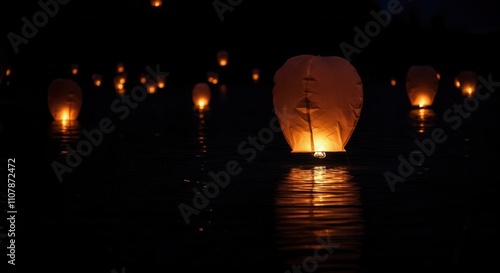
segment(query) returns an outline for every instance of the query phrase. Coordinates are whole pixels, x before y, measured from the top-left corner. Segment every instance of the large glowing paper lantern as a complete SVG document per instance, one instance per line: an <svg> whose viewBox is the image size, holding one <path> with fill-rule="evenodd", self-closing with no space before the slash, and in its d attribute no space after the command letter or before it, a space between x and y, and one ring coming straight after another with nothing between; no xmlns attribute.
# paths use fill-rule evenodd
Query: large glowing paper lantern
<svg viewBox="0 0 500 273"><path fill-rule="evenodd" d="M315 157L322 158L326 156L326 152L345 152L345 146L350 138L360 117L363 101L363 94L362 83L356 69L345 59L337 56L325 56L300 55L288 59L282 67L274 75L273 102L275 111L283 133L293 153L314 153Z"/></svg>
<svg viewBox="0 0 500 273"><path fill-rule="evenodd" d="M210 102L211 96L211 91L210 87L207 83L203 82L195 84L195 85L192 90L192 98L196 109L201 110L208 108Z"/></svg>
<svg viewBox="0 0 500 273"><path fill-rule="evenodd" d="M221 51L217 52L217 59L219 66L227 66L228 62L228 52L226 51Z"/></svg>
<svg viewBox="0 0 500 273"><path fill-rule="evenodd" d="M462 94L466 96L472 96L474 93L476 89L477 85L477 75L474 71L468 70L464 71L463 71L457 75L456 82L456 86L461 89Z"/></svg>
<svg viewBox="0 0 500 273"><path fill-rule="evenodd" d="M62 121L63 123L69 121L74 121L78 118L82 104L82 92L81 88L75 81L68 79L56 79L51 82L48 91L48 104L50 112L52 116L55 121Z"/></svg>
<svg viewBox="0 0 500 273"><path fill-rule="evenodd" d="M421 108L430 107L433 103L436 94L438 89L438 81L437 73L432 66L425 65L418 66L413 66L408 70L406 80L406 86L407 92L410 102L413 107L417 107Z"/></svg>

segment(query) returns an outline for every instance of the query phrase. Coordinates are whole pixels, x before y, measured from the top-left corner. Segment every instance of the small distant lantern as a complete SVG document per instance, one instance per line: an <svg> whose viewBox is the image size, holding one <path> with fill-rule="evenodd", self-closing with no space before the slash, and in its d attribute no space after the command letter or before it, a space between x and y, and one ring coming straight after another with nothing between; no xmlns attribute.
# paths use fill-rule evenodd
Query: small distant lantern
<svg viewBox="0 0 500 273"><path fill-rule="evenodd" d="M228 62L228 52L226 51L221 51L217 52L217 59L219 66L227 66Z"/></svg>
<svg viewBox="0 0 500 273"><path fill-rule="evenodd" d="M468 70L460 72L455 80L458 81L459 85L457 88L460 88L463 95L466 96L472 96L476 90L477 84L477 76L476 72L469 70Z"/></svg>
<svg viewBox="0 0 500 273"><path fill-rule="evenodd" d="M456 88L460 88L460 81L456 78L455 77L454 84Z"/></svg>
<svg viewBox="0 0 500 273"><path fill-rule="evenodd" d="M195 109L197 109L201 111L207 109L209 106L210 101L211 97L211 91L210 87L207 83L203 82L202 83L198 83L193 87L192 92L192 99L195 106Z"/></svg>
<svg viewBox="0 0 500 273"><path fill-rule="evenodd" d="M439 81L441 78L441 76L439 72L436 73L436 77Z"/></svg>
<svg viewBox="0 0 500 273"><path fill-rule="evenodd" d="M123 63L118 63L117 66L117 73L121 73L125 72L125 67Z"/></svg>
<svg viewBox="0 0 500 273"><path fill-rule="evenodd" d="M215 85L218 84L218 73L214 72L208 72L207 75L207 81L210 83Z"/></svg>
<svg viewBox="0 0 500 273"><path fill-rule="evenodd" d="M432 106L435 96L438 90L438 80L436 76L436 72L432 66L424 65L419 66L411 66L407 73L406 84L407 93L411 104L414 108L415 107L423 108Z"/></svg>
<svg viewBox="0 0 500 273"><path fill-rule="evenodd" d="M151 0L151 6L156 7L160 7L162 4L162 0Z"/></svg>
<svg viewBox="0 0 500 273"><path fill-rule="evenodd" d="M92 77L93 84L97 87L101 86L102 84L102 76L99 74L93 74Z"/></svg>
<svg viewBox="0 0 500 273"><path fill-rule="evenodd" d="M116 75L116 79L117 79L119 83L124 84L126 83L127 79L127 73L125 72L121 72L123 73L119 73Z"/></svg>
<svg viewBox="0 0 500 273"><path fill-rule="evenodd" d="M157 89L157 82L155 80L151 79L149 79L148 81L147 79L146 85L146 89L149 94L153 94L156 93Z"/></svg>
<svg viewBox="0 0 500 273"><path fill-rule="evenodd" d="M82 92L81 88L75 81L68 79L63 79L59 78L54 80L53 80L49 86L48 93L48 104L50 112L52 116L55 121L61 121L63 125L69 123L67 122L76 121L79 115L81 109L82 103Z"/></svg>
<svg viewBox="0 0 500 273"><path fill-rule="evenodd" d="M315 158L326 158L326 152L346 152L345 146L353 133L360 116L363 103L363 91L361 79L357 71L346 59L336 56L324 56L300 55L288 59L285 63L274 75L273 104L283 134L293 153L312 153Z"/></svg>
<svg viewBox="0 0 500 273"><path fill-rule="evenodd" d="M77 75L79 71L79 65L77 64L72 64L71 68L71 72L73 75Z"/></svg>
<svg viewBox="0 0 500 273"><path fill-rule="evenodd" d="M11 68L7 68L5 72L5 76L10 76L12 72Z"/></svg>
<svg viewBox="0 0 500 273"><path fill-rule="evenodd" d="M260 70L258 68L254 68L252 71L252 79L255 83L259 81L260 75Z"/></svg>
<svg viewBox="0 0 500 273"><path fill-rule="evenodd" d="M158 75L156 80L157 82L157 86L159 89L163 89L165 87L166 83L166 77L162 75Z"/></svg>
<svg viewBox="0 0 500 273"><path fill-rule="evenodd" d="M227 91L227 86L225 84L221 84L219 87L220 92L223 94L225 94Z"/></svg>
<svg viewBox="0 0 500 273"><path fill-rule="evenodd" d="M116 90L118 94L122 95L125 94L125 83L121 77L117 75L114 79L114 85Z"/></svg>
<svg viewBox="0 0 500 273"><path fill-rule="evenodd" d="M395 78L392 78L390 81L391 86L396 86L397 83Z"/></svg>
<svg viewBox="0 0 500 273"><path fill-rule="evenodd" d="M147 80L147 79L146 75L142 74L139 75L139 80L141 84L146 84Z"/></svg>

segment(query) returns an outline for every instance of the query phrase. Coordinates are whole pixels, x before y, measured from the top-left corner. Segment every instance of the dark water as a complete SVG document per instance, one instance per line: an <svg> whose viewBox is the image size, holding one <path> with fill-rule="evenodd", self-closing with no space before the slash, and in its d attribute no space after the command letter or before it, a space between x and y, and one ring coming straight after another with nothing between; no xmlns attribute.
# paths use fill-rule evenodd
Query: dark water
<svg viewBox="0 0 500 273"><path fill-rule="evenodd" d="M391 87L388 82L376 81L364 83L364 104L361 119L344 153L327 154L326 159L316 159L309 154L292 154L281 133L273 134L256 149L240 153L237 147L249 148L249 138L255 137L273 121L271 85L247 83L228 87L226 93L214 86L211 107L201 114L193 109L189 87L168 87L148 97L127 113L111 111L110 105L119 98L111 88L85 88L83 108L78 122L62 126L51 121L43 91L31 99L24 99L15 86L5 87L2 108L2 158L16 157L18 215L16 257L18 272L110 272L124 268L128 272L155 272L215 270L237 272L287 272L295 270L304 272L500 272L496 256L500 238L498 147L498 94L494 93L454 129L455 122L446 122L442 115L456 103L463 104L463 99L445 78L431 110L410 110L403 86ZM75 148L87 138L84 129L99 140L70 172L64 173L62 182L58 181L52 166L53 162L65 163L68 158L67 146ZM395 183L393 192L384 176L386 170L398 175L399 155L404 159L417 161L402 182ZM428 146L428 155L414 143L431 139L435 128L442 130L447 140ZM96 129L103 118L109 118L114 126L113 132L97 137ZM192 208L188 225L179 207ZM214 187L214 175L226 184ZM198 192L204 192L209 198L202 200Z"/></svg>

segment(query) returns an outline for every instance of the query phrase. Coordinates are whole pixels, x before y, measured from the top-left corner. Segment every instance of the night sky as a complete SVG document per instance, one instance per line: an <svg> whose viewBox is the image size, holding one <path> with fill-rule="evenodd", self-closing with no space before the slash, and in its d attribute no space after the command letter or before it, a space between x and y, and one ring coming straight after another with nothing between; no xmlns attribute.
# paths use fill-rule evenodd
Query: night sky
<svg viewBox="0 0 500 273"><path fill-rule="evenodd" d="M286 1L269 3L265 1L242 1L231 10L223 13L224 21L220 20L212 1L164 1L160 8L152 8L148 0L106 1L85 1L73 0L64 5L60 4L59 10L38 32L28 43L19 45L19 53L15 54L7 37L8 33L20 34L23 23L22 16L30 18L42 8L34 0L30 3L3 3L1 9L2 50L11 62L18 63L20 67L38 69L41 65L48 69L74 62L90 66L109 64L113 66L116 62L125 61L131 64L143 65L160 63L172 72L184 77L179 81L199 79L205 72L215 66L215 52L224 49L231 53L233 68L245 71L253 67L260 67L270 80L275 70L289 57L300 54L329 55L343 56L340 44L344 42L354 46L355 26L363 30L367 23L373 21L372 11L387 10L387 1L355 1L329 2L316 0L302 3ZM492 1L404 1L400 2L402 12L391 16L391 22L374 36L360 52L352 55L351 61L361 72L376 73L406 70L407 65L422 63L432 64L438 69L494 69L499 58L497 52L499 45L495 38L500 34L499 3Z"/></svg>

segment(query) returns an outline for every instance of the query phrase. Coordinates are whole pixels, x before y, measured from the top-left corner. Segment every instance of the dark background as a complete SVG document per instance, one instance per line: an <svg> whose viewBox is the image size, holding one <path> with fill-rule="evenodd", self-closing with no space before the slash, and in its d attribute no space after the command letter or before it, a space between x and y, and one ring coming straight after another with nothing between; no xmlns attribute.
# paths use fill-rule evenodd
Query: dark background
<svg viewBox="0 0 500 273"><path fill-rule="evenodd" d="M59 6L59 12L26 44L21 44L19 54L14 53L7 38L9 31L20 35L23 15L30 19L40 8L36 1L12 1L0 3L1 19L0 25L3 53L9 62L23 69L45 72L64 68L73 63L79 63L82 67L113 66L118 62L126 60L130 65L143 65L160 63L174 75L171 83L180 83L190 80L204 79L206 71L216 67L215 52L226 49L231 55L231 71L237 76L256 66L263 71L265 80L271 81L274 71L290 57L297 54L331 55L344 56L339 46L342 41L354 45L354 27L364 28L373 18L370 12L386 9L387 1L311 1L303 2L277 1L243 1L232 10L224 13L224 21L220 21L212 1L164 1L160 8L152 8L148 0L106 1L90 1L74 0ZM352 54L352 62L365 77L397 73L404 74L409 65L423 63L434 65L437 70L458 71L465 69L482 69L485 73L497 67L499 42L496 37L500 34L499 3L492 1L410 1L402 0L403 12L392 16L390 24L382 29L359 54Z"/></svg>

